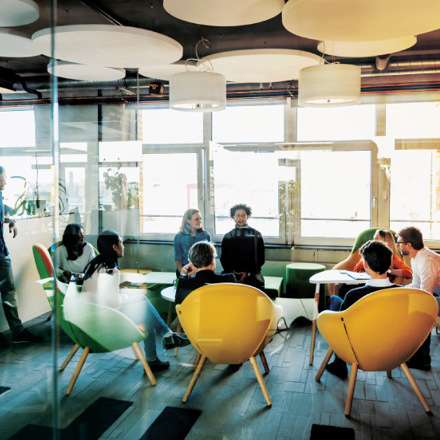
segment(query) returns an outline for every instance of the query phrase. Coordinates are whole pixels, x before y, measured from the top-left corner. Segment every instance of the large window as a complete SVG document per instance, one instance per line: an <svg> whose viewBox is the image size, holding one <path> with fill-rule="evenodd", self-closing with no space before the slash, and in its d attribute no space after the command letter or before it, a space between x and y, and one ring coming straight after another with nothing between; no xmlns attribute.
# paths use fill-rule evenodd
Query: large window
<svg viewBox="0 0 440 440"><path fill-rule="evenodd" d="M169 239L178 231L183 214L189 208L198 208L203 212L199 206L198 165L198 153L178 153L156 154L144 154L142 171L143 175L141 221L141 231L150 234L168 234Z"/></svg>

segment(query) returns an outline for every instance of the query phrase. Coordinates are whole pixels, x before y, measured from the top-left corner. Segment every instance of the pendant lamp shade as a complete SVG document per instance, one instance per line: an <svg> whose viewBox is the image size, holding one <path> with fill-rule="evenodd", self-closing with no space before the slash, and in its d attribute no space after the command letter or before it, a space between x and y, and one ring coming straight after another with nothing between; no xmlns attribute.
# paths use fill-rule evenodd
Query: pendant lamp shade
<svg viewBox="0 0 440 440"><path fill-rule="evenodd" d="M361 85L361 71L360 67L351 65L331 64L325 64L317 66L313 66L301 69L298 82L299 94L298 102L300 106L308 106L321 107L351 105L360 103Z"/></svg>
<svg viewBox="0 0 440 440"><path fill-rule="evenodd" d="M183 72L172 75L170 81L170 96L169 100L170 108L182 111L190 111L209 112L223 110L226 106L226 80L224 76L220 74L212 72Z"/></svg>

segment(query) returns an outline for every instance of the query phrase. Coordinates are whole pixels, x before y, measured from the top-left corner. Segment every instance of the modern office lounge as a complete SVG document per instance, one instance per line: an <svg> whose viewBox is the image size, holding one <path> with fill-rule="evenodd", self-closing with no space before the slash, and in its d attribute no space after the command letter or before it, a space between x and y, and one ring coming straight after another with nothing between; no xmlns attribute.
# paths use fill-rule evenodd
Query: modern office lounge
<svg viewBox="0 0 440 440"><path fill-rule="evenodd" d="M439 249L436 218L438 114L438 76L435 67L437 30L419 36L412 54L393 55L387 71L380 73L372 56L349 61L362 67L361 105L345 107L311 108L298 106L298 80L289 77L282 81L227 83L227 109L216 112L179 112L168 109L167 80L164 95L154 96L151 85L160 76L137 77L135 69L127 69L127 79L96 83L58 78L58 85L46 71L49 57L2 58L2 67L13 68L31 88L43 94L1 92L2 164L7 170L8 184L4 192L5 203L14 206L24 191L27 203L16 215L20 234L15 240L5 231L18 290L19 313L27 328L45 337L44 344L18 345L2 351L1 386L11 388L0 395L2 436L12 437L28 424L65 429L100 396L133 403L99 438L139 439L167 406L203 411L186 438L310 438L313 424L354 429L355 438L438 438L438 338L433 330L431 372L414 372L434 415L426 415L402 374L396 371L389 382L385 373L365 373L357 387L350 420L343 413L347 384L325 373L320 383L313 379L327 349L327 343L318 335L313 367L308 365L311 330L309 322L294 322L289 331L275 336L266 353L271 371L265 378L273 406L268 410L248 363L232 375L228 366L207 364L192 397L185 405L180 402L192 374L193 348L180 349L177 357L168 352L162 355L172 363L170 370L157 375L157 385L152 387L130 350L90 357L71 395L63 396L74 367L57 372L73 344L64 333L55 341L56 321L46 321L50 311L32 256L32 245L39 242L48 247L60 238L66 223L80 221L92 245L101 231L110 228L121 232L127 251L120 268L172 272L175 268L172 242L185 209L196 205L203 215L203 223L217 245L232 226L227 209L234 203L244 201L254 208L250 223L264 234L267 262L317 262L329 268L346 257L358 232L375 225L396 230L409 224L421 227L428 247ZM194 58L194 48L200 39L199 26L170 17L155 29L185 44L183 59ZM58 24L109 24L100 11L58 2ZM256 23L241 34L243 44L226 46L209 26L200 27L213 45L204 54L255 47L259 42L246 43L265 27ZM321 57L316 47L319 42L296 37L284 30L281 37L270 39L261 47L301 49ZM152 28L152 20L168 16L161 2L154 2L136 19L134 1L125 20L145 29ZM106 184L106 180L125 174L127 198L122 203ZM49 27L49 5L40 4L40 19L27 27L32 33ZM59 143L53 141L52 110L58 99ZM268 31L282 28L281 14L267 22ZM397 61L409 60L408 75L402 75ZM106 3L114 17L128 12ZM50 193L58 191L61 202L53 203ZM168 304L157 302L158 310L165 314ZM191 29L195 36L183 36L184 29ZM2 316L2 331L7 332L7 324Z"/></svg>

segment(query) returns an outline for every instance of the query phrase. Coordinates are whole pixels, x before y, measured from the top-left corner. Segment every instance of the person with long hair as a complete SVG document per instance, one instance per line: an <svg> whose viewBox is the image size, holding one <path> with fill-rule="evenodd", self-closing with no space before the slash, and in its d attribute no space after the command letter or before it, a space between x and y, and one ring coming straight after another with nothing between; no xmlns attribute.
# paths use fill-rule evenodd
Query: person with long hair
<svg viewBox="0 0 440 440"><path fill-rule="evenodd" d="M392 264L388 270L387 274L391 282L392 282L398 277L405 279L412 279L412 271L411 267L404 262L398 249L393 235L391 231L382 229L376 231L373 240L377 241L381 241L385 243L390 249L393 253L393 257ZM354 271L357 272L364 272L365 270L363 266L362 261L361 261L355 266Z"/></svg>
<svg viewBox="0 0 440 440"><path fill-rule="evenodd" d="M184 213L179 231L174 238L174 255L177 271L177 276L179 276L183 266L187 265L189 262L188 254L191 247L196 243L202 241L211 241L211 237L210 233L204 230L202 224L202 218L199 211L196 209L188 209Z"/></svg>
<svg viewBox="0 0 440 440"><path fill-rule="evenodd" d="M263 238L260 232L249 226L247 222L252 214L252 209L248 206L244 204L236 204L230 210L230 216L235 222L235 228L223 236L222 244L222 251L220 259L224 270L223 273L234 273L237 282L260 288L264 287L264 279L261 273L261 268L265 261L265 247Z"/></svg>
<svg viewBox="0 0 440 440"><path fill-rule="evenodd" d="M130 289L120 289L120 274L117 262L124 254L124 246L121 238L116 231L106 230L98 237L97 244L99 254L87 266L83 281L83 286L80 297L82 301L99 304L117 309L128 317L143 330L147 330L148 335L144 342L146 358L152 371L155 372L167 369L171 364L167 361L162 361L158 358L156 350L156 332L163 337L163 349L170 349L191 344L188 339L171 331L149 300L142 294L130 294Z"/></svg>
<svg viewBox="0 0 440 440"><path fill-rule="evenodd" d="M68 283L72 274L83 274L87 265L95 256L95 252L93 246L85 241L85 237L84 230L80 224L73 223L68 225L67 225L63 234L61 245L56 250L55 257L57 278L61 281Z"/></svg>

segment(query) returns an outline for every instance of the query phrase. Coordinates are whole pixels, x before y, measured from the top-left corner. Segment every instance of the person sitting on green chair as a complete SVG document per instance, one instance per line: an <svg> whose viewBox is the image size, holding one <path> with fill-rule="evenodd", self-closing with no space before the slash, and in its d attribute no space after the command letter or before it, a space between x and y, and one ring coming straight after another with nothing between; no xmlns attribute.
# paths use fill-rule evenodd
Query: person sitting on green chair
<svg viewBox="0 0 440 440"><path fill-rule="evenodd" d="M74 223L67 225L63 234L61 245L55 251L54 265L56 268L57 279L68 284L72 274L83 274L86 266L96 256L93 246L85 241L85 237L84 230L81 225Z"/></svg>
<svg viewBox="0 0 440 440"><path fill-rule="evenodd" d="M124 245L118 233L107 229L98 238L97 245L99 254L87 265L83 281L83 286L80 297L82 301L93 303L115 308L130 318L142 330L147 331L148 335L144 343L146 358L152 371L157 372L167 369L171 364L167 361L162 361L157 357L156 348L156 333L162 334L164 350L179 347L183 347L191 343L188 339L171 331L162 319L157 311L144 294L130 294L130 289L119 289L120 273L116 261L124 255Z"/></svg>

